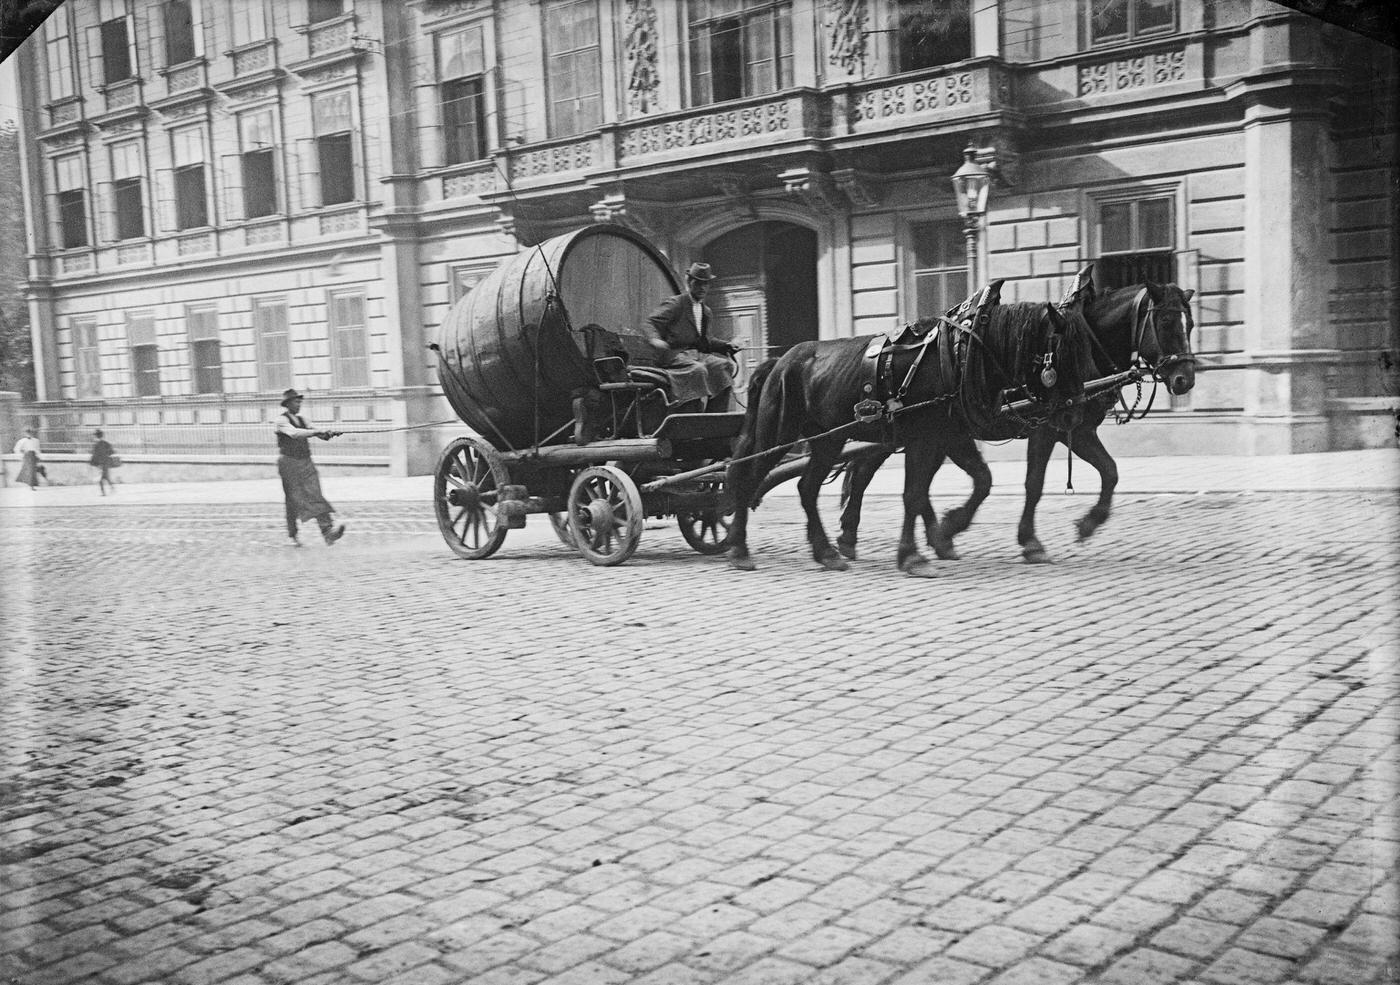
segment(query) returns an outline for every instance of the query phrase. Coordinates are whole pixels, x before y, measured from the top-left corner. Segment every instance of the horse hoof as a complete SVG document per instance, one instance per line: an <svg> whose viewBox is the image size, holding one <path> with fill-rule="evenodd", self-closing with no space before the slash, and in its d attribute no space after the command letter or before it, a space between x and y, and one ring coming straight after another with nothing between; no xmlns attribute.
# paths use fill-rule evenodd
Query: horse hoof
<svg viewBox="0 0 1400 985"><path fill-rule="evenodd" d="M841 556L850 560L857 560L857 550L855 545L838 542L837 549Z"/></svg>
<svg viewBox="0 0 1400 985"><path fill-rule="evenodd" d="M1051 563L1051 559L1043 549L1027 550L1023 551L1023 558L1026 563L1031 564L1046 564Z"/></svg>
<svg viewBox="0 0 1400 985"><path fill-rule="evenodd" d="M845 559L837 555L829 555L819 559L819 562L825 570L836 571L845 571L849 569L849 564Z"/></svg>
<svg viewBox="0 0 1400 985"><path fill-rule="evenodd" d="M925 559L911 560L900 567L907 576L919 578L931 578L936 577L935 566Z"/></svg>
<svg viewBox="0 0 1400 985"><path fill-rule="evenodd" d="M961 559L961 554L951 545L943 547L936 546L933 548L937 557L941 560L956 561Z"/></svg>
<svg viewBox="0 0 1400 985"><path fill-rule="evenodd" d="M1098 524L1088 520L1081 520L1074 524L1077 535L1077 540L1081 542L1086 540L1094 534L1097 528Z"/></svg>
<svg viewBox="0 0 1400 985"><path fill-rule="evenodd" d="M753 559L749 556L738 556L730 555L729 562L734 569L742 571L752 571L756 570L757 566Z"/></svg>

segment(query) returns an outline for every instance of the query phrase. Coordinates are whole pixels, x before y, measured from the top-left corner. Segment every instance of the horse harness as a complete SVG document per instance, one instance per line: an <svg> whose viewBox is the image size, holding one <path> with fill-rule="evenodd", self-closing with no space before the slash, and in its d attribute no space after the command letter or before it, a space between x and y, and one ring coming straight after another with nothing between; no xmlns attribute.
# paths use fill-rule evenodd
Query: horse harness
<svg viewBox="0 0 1400 985"><path fill-rule="evenodd" d="M965 382L968 359L973 341L981 343L990 322L992 310L1000 300L999 294L1002 281L995 281L944 315L904 326L895 334L878 335L872 338L864 353L866 380L862 387L864 397L854 407L856 421L867 424L881 421L888 427L900 413L942 404L960 397ZM908 405L905 399L921 366L931 350L936 348L940 378L949 389L938 397ZM1055 367L1062 332L1057 328L1053 333L1047 350L1035 358L1041 384L1047 391L1055 386L1059 375ZM909 352L915 353L897 385L895 381L895 357Z"/></svg>

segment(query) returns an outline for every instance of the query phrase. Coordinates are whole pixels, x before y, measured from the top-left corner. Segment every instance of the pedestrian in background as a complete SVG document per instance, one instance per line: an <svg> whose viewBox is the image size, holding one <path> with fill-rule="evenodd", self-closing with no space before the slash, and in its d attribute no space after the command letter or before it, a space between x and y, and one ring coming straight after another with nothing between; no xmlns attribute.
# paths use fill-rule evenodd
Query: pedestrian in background
<svg viewBox="0 0 1400 985"><path fill-rule="evenodd" d="M315 518L327 545L332 545L343 536L346 525L332 521L334 510L322 495L318 473L312 461L309 439L313 437L326 440L339 436L340 432L317 428L299 413L304 397L294 389L284 391L281 403L282 411L275 420L275 432L279 452L278 471L285 497L287 530L293 546L300 547L297 522Z"/></svg>
<svg viewBox="0 0 1400 985"><path fill-rule="evenodd" d="M90 465L99 469L99 490L104 497L108 488L116 492L109 473L115 457L113 446L104 439L103 430L97 429L94 434L95 439L90 456Z"/></svg>
<svg viewBox="0 0 1400 985"><path fill-rule="evenodd" d="M40 459L41 446L33 428L27 428L14 447L14 454L21 457L21 466L18 476L19 482L30 486L31 490L37 488L39 476L48 479L46 469Z"/></svg>

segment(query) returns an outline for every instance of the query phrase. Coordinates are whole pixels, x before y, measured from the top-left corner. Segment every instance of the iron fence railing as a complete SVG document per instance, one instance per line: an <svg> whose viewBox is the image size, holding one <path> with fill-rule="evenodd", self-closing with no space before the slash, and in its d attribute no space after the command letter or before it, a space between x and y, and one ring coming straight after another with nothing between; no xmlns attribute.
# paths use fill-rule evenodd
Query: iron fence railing
<svg viewBox="0 0 1400 985"><path fill-rule="evenodd" d="M91 448L96 430L100 429L119 455L185 458L263 458L277 455L271 420L279 409L263 395L244 398L228 395L218 398L163 398L158 402L147 399L25 404L19 407L20 427L34 427L45 454L85 453ZM363 395L318 398L315 408L307 407L308 416L316 426L346 432L334 441L314 446L318 460L389 459L391 435L384 430L393 427L390 400Z"/></svg>

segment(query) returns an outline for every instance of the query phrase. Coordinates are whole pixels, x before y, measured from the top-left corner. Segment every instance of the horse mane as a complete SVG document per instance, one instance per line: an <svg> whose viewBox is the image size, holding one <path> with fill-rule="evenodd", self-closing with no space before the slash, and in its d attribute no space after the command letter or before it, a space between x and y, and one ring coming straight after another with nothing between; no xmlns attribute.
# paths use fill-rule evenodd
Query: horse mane
<svg viewBox="0 0 1400 985"><path fill-rule="evenodd" d="M1047 317L1044 302L1012 302L998 305L993 309L982 341L996 359L1018 377L1024 371L1024 357L1035 347L1043 346L1046 335L1042 333L1043 320ZM1079 381L1090 379L1094 369L1089 326L1077 304L1066 309L1057 309L1066 327L1056 358L1059 372L1071 374L1068 379ZM1008 384L1022 383L1019 377L1004 382Z"/></svg>

